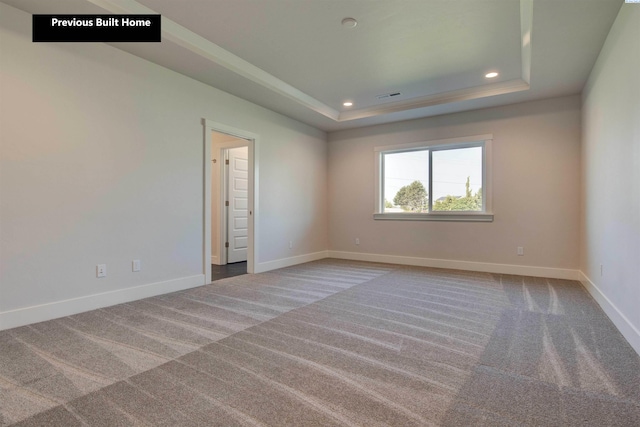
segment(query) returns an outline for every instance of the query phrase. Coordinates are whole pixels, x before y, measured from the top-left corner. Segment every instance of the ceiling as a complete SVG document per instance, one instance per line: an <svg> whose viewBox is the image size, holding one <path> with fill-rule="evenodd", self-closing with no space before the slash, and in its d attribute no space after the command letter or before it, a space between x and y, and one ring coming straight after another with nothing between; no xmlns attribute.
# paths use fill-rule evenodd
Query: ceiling
<svg viewBox="0 0 640 427"><path fill-rule="evenodd" d="M622 0L1 0L5 3L31 13L71 14L92 13L158 13L162 15L162 43L117 43L113 46L280 113L327 131L378 124L577 93L581 91L621 5ZM358 25L348 29L340 23L346 17L356 18ZM499 77L487 80L485 73L498 71ZM352 107L342 106L345 101L354 102Z"/></svg>

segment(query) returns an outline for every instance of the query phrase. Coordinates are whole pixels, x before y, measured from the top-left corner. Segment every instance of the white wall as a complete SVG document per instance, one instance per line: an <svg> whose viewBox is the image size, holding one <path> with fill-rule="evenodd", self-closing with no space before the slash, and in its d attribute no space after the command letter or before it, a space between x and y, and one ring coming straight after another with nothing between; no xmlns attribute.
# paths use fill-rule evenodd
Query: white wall
<svg viewBox="0 0 640 427"><path fill-rule="evenodd" d="M609 34L583 93L582 189L581 270L584 274L583 282L632 345L640 352L640 224L640 4L624 4Z"/></svg>
<svg viewBox="0 0 640 427"><path fill-rule="evenodd" d="M572 96L364 128L329 134L329 198L330 250L333 255L448 267L574 278L578 277L578 247L580 131L580 97ZM374 200L374 147L476 135L493 133L493 223L373 220ZM516 256L516 246L524 246L525 256ZM354 244L354 237L360 237L360 246ZM385 255L372 258L371 254Z"/></svg>
<svg viewBox="0 0 640 427"><path fill-rule="evenodd" d="M263 231L257 247L257 267L263 270L284 259L327 250L326 180L327 134L101 43L31 43L31 16L0 3L0 138L0 328L6 328L161 292L203 284L203 118L258 134L259 229ZM96 280L94 267L101 262L108 265L108 277ZM142 260L142 272L131 273L131 260ZM288 247L289 239L294 241L293 250Z"/></svg>

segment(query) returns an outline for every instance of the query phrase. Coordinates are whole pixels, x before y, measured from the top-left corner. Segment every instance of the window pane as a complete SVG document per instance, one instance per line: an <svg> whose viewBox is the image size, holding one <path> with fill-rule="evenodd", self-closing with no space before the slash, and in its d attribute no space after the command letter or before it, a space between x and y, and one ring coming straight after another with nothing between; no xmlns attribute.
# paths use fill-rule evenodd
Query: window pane
<svg viewBox="0 0 640 427"><path fill-rule="evenodd" d="M428 178L429 174L428 167L428 149L408 152L383 154L384 169L383 184L383 212L406 212L419 213L428 211Z"/></svg>
<svg viewBox="0 0 640 427"><path fill-rule="evenodd" d="M482 211L482 147L465 148L433 151L432 156L433 178L433 194L434 198L432 207L434 211Z"/></svg>

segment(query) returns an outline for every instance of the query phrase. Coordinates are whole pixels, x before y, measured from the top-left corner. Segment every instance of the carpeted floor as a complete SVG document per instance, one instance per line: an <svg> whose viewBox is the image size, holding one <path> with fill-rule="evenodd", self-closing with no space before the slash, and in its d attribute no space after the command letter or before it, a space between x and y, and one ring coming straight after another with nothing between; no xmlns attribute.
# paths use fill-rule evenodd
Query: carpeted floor
<svg viewBox="0 0 640 427"><path fill-rule="evenodd" d="M224 279L207 286L0 332L0 425L39 426L230 426L234 425L269 426L393 425L496 426L640 426L640 359L579 283L570 281L333 260L324 260L265 273Z"/></svg>

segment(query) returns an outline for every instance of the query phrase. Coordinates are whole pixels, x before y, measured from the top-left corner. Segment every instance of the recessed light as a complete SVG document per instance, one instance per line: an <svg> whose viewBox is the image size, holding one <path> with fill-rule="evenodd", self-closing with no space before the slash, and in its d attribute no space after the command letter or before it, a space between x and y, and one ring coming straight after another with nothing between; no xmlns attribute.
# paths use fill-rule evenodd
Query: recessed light
<svg viewBox="0 0 640 427"><path fill-rule="evenodd" d="M485 75L486 78L494 78L498 76L500 74L496 72L490 72Z"/></svg>
<svg viewBox="0 0 640 427"><path fill-rule="evenodd" d="M343 106L348 107L349 107L353 106L353 102L347 101L348 102L344 102L343 105Z"/></svg>
<svg viewBox="0 0 640 427"><path fill-rule="evenodd" d="M357 26L357 20L353 18L349 17L345 18L341 21L342 25L346 28L353 28Z"/></svg>

